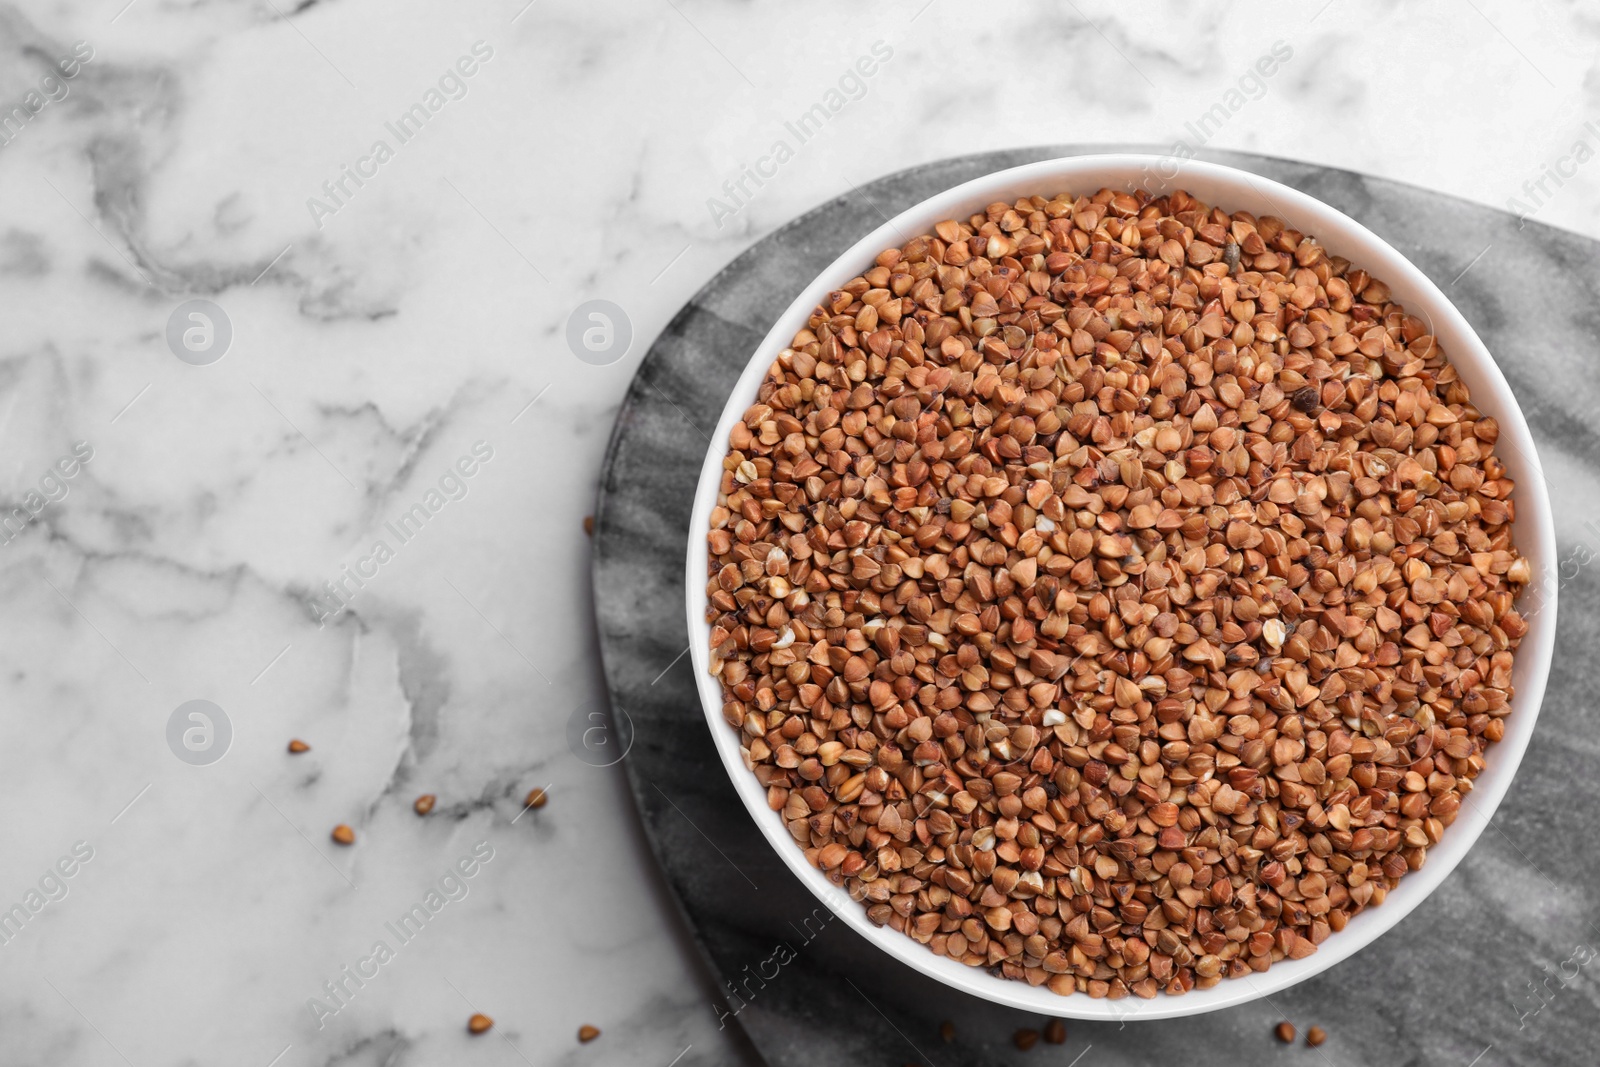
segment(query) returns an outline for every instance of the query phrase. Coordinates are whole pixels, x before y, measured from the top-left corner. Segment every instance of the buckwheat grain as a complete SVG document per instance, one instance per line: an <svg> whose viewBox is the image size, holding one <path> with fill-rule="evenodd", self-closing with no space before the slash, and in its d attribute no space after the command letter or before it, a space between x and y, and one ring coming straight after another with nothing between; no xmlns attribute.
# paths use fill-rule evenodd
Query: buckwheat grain
<svg viewBox="0 0 1600 1067"><path fill-rule="evenodd" d="M1092 196L1030 197L936 225L833 291L772 364L757 397L733 426L708 540L709 660L749 766L807 858L883 924L954 960L1059 992L1111 998L1185 992L1307 956L1416 868L1454 820L1511 708L1513 652L1528 626L1513 604L1532 572L1513 544L1514 486L1496 450L1498 423L1478 407L1425 323L1395 302L1385 284L1276 218L1224 212L1190 198L1103 190Z"/></svg>

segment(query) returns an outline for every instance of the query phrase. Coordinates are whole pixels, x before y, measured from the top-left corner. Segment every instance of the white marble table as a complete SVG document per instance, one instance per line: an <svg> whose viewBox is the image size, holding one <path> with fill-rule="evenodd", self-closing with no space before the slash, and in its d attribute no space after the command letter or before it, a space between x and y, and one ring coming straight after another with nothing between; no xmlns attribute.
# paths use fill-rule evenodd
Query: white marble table
<svg viewBox="0 0 1600 1067"><path fill-rule="evenodd" d="M716 268L786 219L873 176L954 154L1049 141L1189 142L1305 159L1424 185L1600 237L1600 167L1574 143L1600 148L1594 68L1600 21L1576 0L1487 0L1410 9L1346 0L1211 12L1037 3L982 16L953 0L887 6L761 4L752 10L697 0L376 5L372 0L190 4L161 0L0 5L0 294L6 323L0 365L0 496L11 536L0 548L0 803L0 910L0 1006L0 1063L177 1064L718 1063L739 1057L645 852L620 774L573 755L568 722L600 695L583 524L617 403L651 337ZM569 315L591 298L615 301L631 321L632 345L601 366L575 358L566 338ZM232 734L192 735L186 763L168 742L174 710L198 698L220 707ZM193 298L214 302L232 329L225 355L185 315L168 345L168 319ZM465 1035L473 1010L499 1021L489 1036ZM549 787L548 806L521 813L532 787ZM440 797L425 820L410 809L422 792ZM358 835L349 849L328 838L340 822ZM392 933L414 903L429 917ZM1251 75L1281 41L1271 75ZM605 1032L579 1047L580 1023Z"/></svg>

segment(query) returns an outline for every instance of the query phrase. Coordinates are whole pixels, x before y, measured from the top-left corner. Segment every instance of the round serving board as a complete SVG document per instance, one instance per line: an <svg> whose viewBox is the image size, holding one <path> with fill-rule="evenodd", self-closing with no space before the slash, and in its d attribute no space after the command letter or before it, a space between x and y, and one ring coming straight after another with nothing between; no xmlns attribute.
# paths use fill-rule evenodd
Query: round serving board
<svg viewBox="0 0 1600 1067"><path fill-rule="evenodd" d="M838 923L785 869L742 807L717 757L691 679L684 619L684 566L690 504L711 431L750 353L800 290L848 246L898 212L935 193L988 172L1056 156L1131 150L1125 146L1051 146L962 157L921 166L858 187L764 237L705 285L654 341L622 403L600 481L594 541L594 584L599 636L613 709L631 722L633 743L623 762L648 840L725 1000L705 1010L742 1032L770 1065L971 1065L1013 1062L1107 1065L1172 1062L1194 1065L1282 1062L1328 1065L1437 1064L1452 1067L1589 1062L1600 1009L1587 966L1600 944L1600 739L1591 710L1600 691L1596 596L1600 521L1600 417L1600 243L1429 191L1329 168L1237 153L1199 154L1301 189L1356 218L1414 261L1455 302L1494 353L1533 427L1552 486L1561 541L1563 621L1539 730L1507 798L1470 856L1415 913L1361 954L1277 996L1213 1014L1158 1022L1138 1021L1135 1000L1124 1023L1069 1023L1066 1044L1016 1051L1011 1034L1044 1021L968 997L904 967ZM1330 1037L1320 1049L1278 1047L1272 1028L1287 1016L1301 1030L1320 1024ZM953 1043L939 1037L946 1019L957 1025Z"/></svg>

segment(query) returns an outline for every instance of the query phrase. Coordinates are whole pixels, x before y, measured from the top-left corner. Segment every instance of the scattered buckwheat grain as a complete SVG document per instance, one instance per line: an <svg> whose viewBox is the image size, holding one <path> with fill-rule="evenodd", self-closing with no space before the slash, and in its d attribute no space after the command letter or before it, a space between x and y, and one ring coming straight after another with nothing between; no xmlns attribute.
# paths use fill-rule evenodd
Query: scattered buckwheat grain
<svg viewBox="0 0 1600 1067"><path fill-rule="evenodd" d="M599 1029L591 1025L586 1024L581 1026L578 1030L577 1036L580 1043L587 1043L597 1038L602 1033Z"/></svg>
<svg viewBox="0 0 1600 1067"><path fill-rule="evenodd" d="M467 1028L471 1034L482 1034L493 1027L494 1023L493 1018L481 1013L475 1013L469 1018Z"/></svg>
<svg viewBox="0 0 1600 1067"><path fill-rule="evenodd" d="M430 813L433 809L436 803L437 797L433 794L423 794L416 799L413 806L416 814L420 816L424 816Z"/></svg>
<svg viewBox="0 0 1600 1067"><path fill-rule="evenodd" d="M527 795L525 799L525 808L541 809L548 803L548 795L546 790L542 788L534 788Z"/></svg>
<svg viewBox="0 0 1600 1067"><path fill-rule="evenodd" d="M1323 1044L1326 1039L1326 1033L1322 1027L1318 1026L1311 1026L1306 1033L1306 1044L1311 1047L1317 1047Z"/></svg>
<svg viewBox="0 0 1600 1067"><path fill-rule="evenodd" d="M1064 1021L1059 1019L1052 1019L1045 1026L1043 1032L1044 1039L1047 1043L1059 1045L1066 1042L1066 1029Z"/></svg>
<svg viewBox="0 0 1600 1067"><path fill-rule="evenodd" d="M345 824L338 824L333 829L330 836L334 842L343 846L349 846L355 842L355 834L352 828Z"/></svg>
<svg viewBox="0 0 1600 1067"><path fill-rule="evenodd" d="M1387 285L1276 218L1224 213L1180 192L1159 198L1105 190L1091 197L1034 197L935 225L832 292L777 358L731 436L708 538L709 660L749 766L807 858L883 924L952 959L1067 995L1180 994L1306 956L1415 870L1454 820L1511 708L1513 652L1528 626L1512 605L1531 569L1512 544L1513 484L1495 450L1499 426L1477 406L1425 323L1394 302Z"/></svg>
<svg viewBox="0 0 1600 1067"><path fill-rule="evenodd" d="M299 739L291 739L288 744L287 749L290 754L300 754L310 750L309 744Z"/></svg>
<svg viewBox="0 0 1600 1067"><path fill-rule="evenodd" d="M1282 1021L1276 1025L1274 1032L1276 1037L1281 1042L1286 1043L1291 1043L1295 1040L1296 1032L1295 1028L1289 1021Z"/></svg>

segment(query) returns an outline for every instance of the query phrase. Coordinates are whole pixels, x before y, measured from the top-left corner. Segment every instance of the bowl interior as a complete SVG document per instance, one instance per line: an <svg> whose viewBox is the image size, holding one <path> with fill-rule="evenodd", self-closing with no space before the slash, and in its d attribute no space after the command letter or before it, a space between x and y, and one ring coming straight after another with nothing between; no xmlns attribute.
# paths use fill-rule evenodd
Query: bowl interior
<svg viewBox="0 0 1600 1067"><path fill-rule="evenodd" d="M937 980L993 1002L1053 1016L1090 1019L1156 1019L1207 1012L1271 994L1326 969L1369 943L1415 908L1464 857L1508 788L1534 728L1554 645L1557 583L1550 579L1557 561L1549 491L1524 417L1493 358L1454 306L1422 272L1371 232L1322 202L1268 179L1224 166L1190 160L1162 186L1175 161L1151 156L1118 154L1048 160L987 175L926 200L864 237L809 285L754 352L717 425L699 481L690 523L686 575L688 632L698 691L717 751L752 818L795 875L856 932L907 965ZM1503 740L1491 748L1487 765L1440 844L1430 849L1425 867L1406 876L1380 907L1367 909L1305 959L1277 962L1266 972L1177 996L1113 1001L1058 994L1001 978L943 957L893 929L873 927L862 909L808 862L740 756L738 734L723 721L721 686L707 673L706 622L707 530L732 425L753 400L769 366L829 291L868 268L877 254L947 218L963 218L993 202L1063 192L1091 195L1102 187L1185 189L1208 205L1280 218L1384 281L1407 310L1428 322L1480 408L1498 419L1501 429L1498 450L1516 483L1516 544L1532 565L1536 579L1518 604L1530 620L1514 669L1515 697Z"/></svg>

